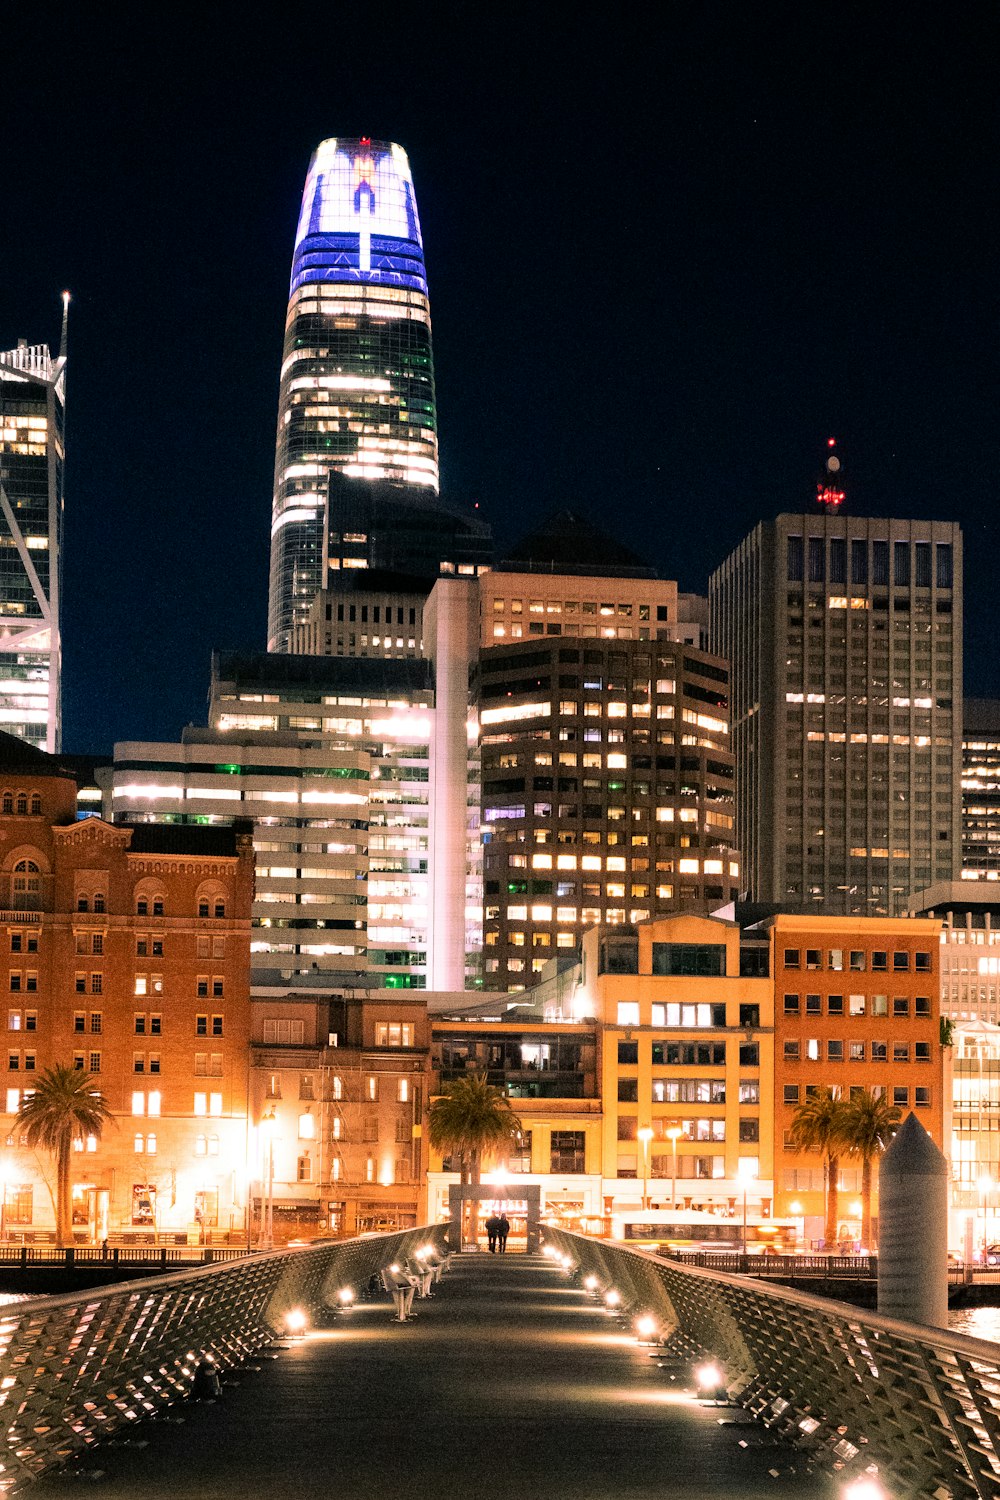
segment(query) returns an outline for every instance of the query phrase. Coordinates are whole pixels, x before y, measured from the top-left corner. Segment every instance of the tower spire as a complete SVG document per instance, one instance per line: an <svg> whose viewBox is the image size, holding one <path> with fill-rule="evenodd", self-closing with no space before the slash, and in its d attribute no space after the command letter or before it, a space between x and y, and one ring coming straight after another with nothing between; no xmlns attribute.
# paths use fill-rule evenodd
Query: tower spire
<svg viewBox="0 0 1000 1500"><path fill-rule="evenodd" d="M62 295L62 304L63 308L59 354L59 359L65 359L67 355L68 327L68 311L71 295L68 290L63 290Z"/></svg>

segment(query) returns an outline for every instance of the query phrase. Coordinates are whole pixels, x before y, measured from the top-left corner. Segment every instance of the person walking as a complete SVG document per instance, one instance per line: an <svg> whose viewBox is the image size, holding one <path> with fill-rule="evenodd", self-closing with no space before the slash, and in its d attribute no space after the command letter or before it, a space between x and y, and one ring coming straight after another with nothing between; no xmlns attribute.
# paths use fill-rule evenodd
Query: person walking
<svg viewBox="0 0 1000 1500"><path fill-rule="evenodd" d="M498 1221L498 1225L497 1234L499 1253L503 1254L506 1250L507 1239L510 1229L510 1223L505 1214L503 1214Z"/></svg>
<svg viewBox="0 0 1000 1500"><path fill-rule="evenodd" d="M485 1225L488 1237L488 1246L490 1253L496 1253L499 1228L501 1222L494 1212L486 1221Z"/></svg>

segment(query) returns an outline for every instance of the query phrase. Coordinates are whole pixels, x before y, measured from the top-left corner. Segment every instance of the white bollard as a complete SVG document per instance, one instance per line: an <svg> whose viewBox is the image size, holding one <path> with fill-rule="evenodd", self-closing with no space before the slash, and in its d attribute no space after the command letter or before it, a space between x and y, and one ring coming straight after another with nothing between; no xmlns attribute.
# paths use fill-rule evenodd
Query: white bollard
<svg viewBox="0 0 1000 1500"><path fill-rule="evenodd" d="M948 1170L945 1158L914 1114L909 1114L882 1158L879 1179L878 1312L888 1317L945 1328L948 1321L947 1233L948 1229Z"/></svg>

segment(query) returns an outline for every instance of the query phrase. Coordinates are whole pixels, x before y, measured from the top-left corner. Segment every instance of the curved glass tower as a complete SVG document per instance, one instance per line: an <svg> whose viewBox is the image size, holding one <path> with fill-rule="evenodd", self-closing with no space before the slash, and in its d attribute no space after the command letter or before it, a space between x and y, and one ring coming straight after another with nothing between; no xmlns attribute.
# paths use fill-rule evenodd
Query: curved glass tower
<svg viewBox="0 0 1000 1500"><path fill-rule="evenodd" d="M303 622L315 594L324 586L324 532L330 473L386 482L431 496L438 491L437 433L429 306L417 207L406 153L396 144L361 138L333 138L320 143L310 163L296 236L281 376L272 521L268 650L287 651L295 624Z"/></svg>

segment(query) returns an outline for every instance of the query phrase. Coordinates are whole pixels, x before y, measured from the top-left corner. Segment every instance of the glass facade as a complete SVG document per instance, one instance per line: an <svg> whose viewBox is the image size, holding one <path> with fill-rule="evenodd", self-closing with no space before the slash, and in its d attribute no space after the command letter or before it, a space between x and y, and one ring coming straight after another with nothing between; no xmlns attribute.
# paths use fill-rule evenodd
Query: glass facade
<svg viewBox="0 0 1000 1500"><path fill-rule="evenodd" d="M383 481L435 496L438 489L437 435L429 306L419 222L408 158L399 145L362 138L333 138L320 143L310 163L296 236L281 377L274 488L268 637L270 651L289 650L294 625L303 622L314 596L324 584L324 536L329 478L333 471L361 480Z"/></svg>
<svg viewBox="0 0 1000 1500"><path fill-rule="evenodd" d="M54 358L46 345L22 346L0 354L0 728L52 753L60 749L60 647L59 612L64 452L65 355Z"/></svg>

